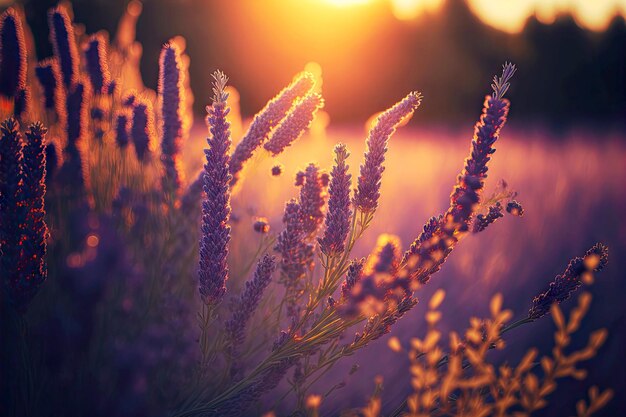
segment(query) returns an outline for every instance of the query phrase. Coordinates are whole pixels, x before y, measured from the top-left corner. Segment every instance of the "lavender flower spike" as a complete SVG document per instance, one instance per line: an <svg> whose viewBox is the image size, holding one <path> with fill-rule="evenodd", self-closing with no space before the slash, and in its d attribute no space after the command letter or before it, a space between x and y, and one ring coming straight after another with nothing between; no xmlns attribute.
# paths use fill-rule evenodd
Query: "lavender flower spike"
<svg viewBox="0 0 626 417"><path fill-rule="evenodd" d="M258 263L253 277L250 281L246 282L245 287L240 297L233 301L230 307L232 314L232 318L225 323L225 328L229 344L230 356L234 359L236 358L240 347L243 343L245 339L245 331L248 323L258 306L264 291L271 281L271 277L276 267L276 262L274 257L266 254ZM234 366L231 373L235 374L239 370Z"/></svg>
<svg viewBox="0 0 626 417"><path fill-rule="evenodd" d="M24 203L23 188L19 185L22 179L21 168L23 161L23 146L22 139L19 129L19 124L15 118L11 117L0 124L0 254L0 277L2 277L3 293L6 291L13 299L20 282L18 267L20 256L20 244L22 233L22 225L26 212L26 208Z"/></svg>
<svg viewBox="0 0 626 417"><path fill-rule="evenodd" d="M264 107L260 112L256 114L247 132L236 148L232 155L230 167L230 172L233 177L233 185L237 181L238 175L246 161L251 158L253 153L268 137L272 129L285 117L292 107L296 99L305 95L310 92L314 85L314 75L305 72L298 75L290 85L285 88Z"/></svg>
<svg viewBox="0 0 626 417"><path fill-rule="evenodd" d="M43 90L43 95L44 107L49 111L53 118L53 121L60 121L64 122L66 117L66 112L64 107L65 103L65 92L62 86L61 76L56 58L51 58L42 61L36 66L35 71L36 76Z"/></svg>
<svg viewBox="0 0 626 417"><path fill-rule="evenodd" d="M326 227L323 238L319 240L320 248L323 253L329 256L342 253L345 248L345 241L349 232L351 215L350 198L351 176L348 172L348 165L345 163L349 155L347 148L345 144L338 144L335 148L335 165L331 173L332 178L329 188L329 195L328 210L325 221Z"/></svg>
<svg viewBox="0 0 626 417"><path fill-rule="evenodd" d="M213 75L214 80L213 87L214 96L212 106L207 107L208 114L207 121L210 128L211 136L207 139L208 149L205 149L206 163L204 167L204 186L205 198L202 204L202 215L199 269L199 292L204 303L208 305L215 305L221 301L226 291L225 283L228 278L228 271L227 260L230 237L230 228L228 224L231 210L229 185L231 178L229 171L229 150L231 143L229 124L226 118L229 111L226 102L228 94L224 92L228 78L221 72L216 71Z"/></svg>
<svg viewBox="0 0 626 417"><path fill-rule="evenodd" d="M51 30L50 36L53 47L54 55L58 59L62 76L63 82L68 90L78 81L79 71L79 60L78 51L76 45L74 32L71 20L67 12L64 7L60 6L50 10L49 15L49 26Z"/></svg>
<svg viewBox="0 0 626 417"><path fill-rule="evenodd" d="M606 265L608 261L608 249L604 244L597 243L585 253L583 258L577 257L571 260L568 266L563 274L557 276L550 284L548 290L534 298L533 304L528 313L528 318L534 320L542 317L548 313L553 303L560 303L570 298L571 294L579 288L583 279L587 276L591 277L593 273L601 271Z"/></svg>
<svg viewBox="0 0 626 417"><path fill-rule="evenodd" d="M176 43L172 42L163 45L159 62L159 80L158 89L159 97L162 102L162 134L161 143L162 153L161 158L165 170L162 184L165 192L175 192L179 190L182 182L182 170L180 166L180 155L183 138L183 111L182 107L185 101L184 94L184 83L181 59L181 52Z"/></svg>
<svg viewBox="0 0 626 417"><path fill-rule="evenodd" d="M489 207L486 215L482 214L478 214L475 219L473 224L472 233L478 233L484 231L489 225L493 223L499 218L504 216L502 212L502 206L500 202L497 202L496 204Z"/></svg>
<svg viewBox="0 0 626 417"><path fill-rule="evenodd" d="M108 64L107 53L107 45L106 38L100 33L90 37L85 48L85 56L87 72L90 80L92 89L95 94L106 94L111 80Z"/></svg>
<svg viewBox="0 0 626 417"><path fill-rule="evenodd" d="M300 212L303 230L308 237L314 235L324 218L323 207L324 209L326 194L325 190L327 183L323 179L324 174L320 172L319 168L315 164L311 163L307 167L303 175L304 181L300 191Z"/></svg>
<svg viewBox="0 0 626 417"><path fill-rule="evenodd" d="M378 205L378 200L380 196L380 190L382 174L384 170L383 164L387 147L387 143L389 139L403 119L411 115L416 108L420 105L422 96L417 92L412 92L399 102L379 116L376 120L374 125L369 132L367 140L367 150L365 154L365 160L363 165L361 165L357 188L355 192L354 203L359 210L364 213L371 213L375 211Z"/></svg>
<svg viewBox="0 0 626 417"><path fill-rule="evenodd" d="M132 121L131 128L131 137L133 141L137 158L141 162L145 162L149 157L155 146L154 129L154 125L152 105L149 100L138 97L136 97L133 103Z"/></svg>
<svg viewBox="0 0 626 417"><path fill-rule="evenodd" d="M22 254L18 267L22 275L19 285L19 302L24 307L36 293L39 287L47 279L47 270L45 260L47 250L48 230L45 220L44 198L46 191L45 181L46 173L46 157L44 143L47 130L39 121L29 126L29 128L25 133L27 140L23 150L23 186L26 205L28 209L28 214L24 222L25 226L24 231L26 245L23 245Z"/></svg>
<svg viewBox="0 0 626 417"><path fill-rule="evenodd" d="M27 52L22 24L19 14L12 8L8 8L0 17L0 95L13 99L15 105L14 112L18 117L26 108L28 102L21 102L20 97L28 99L26 82L27 72Z"/></svg>
<svg viewBox="0 0 626 417"><path fill-rule="evenodd" d="M499 137L500 131L505 124L510 102L503 98L509 87L509 82L516 69L513 64L504 63L502 75L500 78L495 77L492 85L493 93L485 99L483 113L475 127L474 137L472 141L470 156L466 159L464 168L457 178L457 183L452 192L450 199L450 207L448 211L455 228L461 231L467 231L469 227L473 213L480 199L488 169L487 165L490 159L490 155L495 152L493 145Z"/></svg>
<svg viewBox="0 0 626 417"><path fill-rule="evenodd" d="M274 131L269 141L265 143L264 148L270 152L274 156L279 154L301 136L304 131L308 128L313 120L318 109L322 108L324 103L321 95L313 93L308 95L301 99L295 104L295 108L291 111Z"/></svg>

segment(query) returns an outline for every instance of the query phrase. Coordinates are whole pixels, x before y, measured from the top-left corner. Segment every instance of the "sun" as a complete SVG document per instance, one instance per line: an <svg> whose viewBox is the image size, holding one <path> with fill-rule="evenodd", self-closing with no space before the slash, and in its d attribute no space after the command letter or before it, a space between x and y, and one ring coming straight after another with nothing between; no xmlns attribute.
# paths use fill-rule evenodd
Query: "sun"
<svg viewBox="0 0 626 417"><path fill-rule="evenodd" d="M326 2L336 6L343 7L347 6L360 5L373 2L375 0L323 0Z"/></svg>

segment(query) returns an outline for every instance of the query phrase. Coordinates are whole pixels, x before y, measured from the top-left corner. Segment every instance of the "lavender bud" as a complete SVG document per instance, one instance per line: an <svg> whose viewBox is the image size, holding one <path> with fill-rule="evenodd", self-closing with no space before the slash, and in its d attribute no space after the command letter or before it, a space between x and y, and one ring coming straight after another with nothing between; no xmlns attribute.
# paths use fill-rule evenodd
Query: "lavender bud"
<svg viewBox="0 0 626 417"><path fill-rule="evenodd" d="M107 90L110 82L110 74L108 66L107 51L107 42L105 37L101 33L90 36L84 51L87 72L91 83L92 91L96 94L107 94Z"/></svg>
<svg viewBox="0 0 626 417"><path fill-rule="evenodd" d="M283 170L282 166L280 164L274 165L271 170L272 177L273 176L279 176L282 174Z"/></svg>
<svg viewBox="0 0 626 417"><path fill-rule="evenodd" d="M274 156L279 154L301 136L304 131L309 127L318 109L322 108L324 103L322 97L318 94L313 93L306 96L297 102L294 107L273 132L269 141L264 144L264 148L270 152Z"/></svg>
<svg viewBox="0 0 626 417"><path fill-rule="evenodd" d="M583 258L577 257L571 260L568 266L563 274L557 276L549 285L548 290L534 298L533 304L528 313L528 318L535 320L548 314L553 303L560 303L570 298L572 293L580 287L582 280L586 274L590 274L601 271L606 265L608 261L608 249L604 244L597 243L590 249L585 254Z"/></svg>
<svg viewBox="0 0 626 417"><path fill-rule="evenodd" d="M74 31L70 17L64 7L57 7L50 10L49 15L49 26L51 31L50 36L55 56L59 63L63 81L66 89L70 90L78 80L79 72L79 60L77 47L76 45Z"/></svg>
<svg viewBox="0 0 626 417"><path fill-rule="evenodd" d="M364 162L361 166L357 189L355 190L354 203L357 209L365 213L370 213L376 210L380 193L381 180L384 169L383 163L385 159L385 154L387 150L387 143L389 139L403 119L411 115L421 102L421 93L413 92L380 115L376 120L368 135L367 142L367 149Z"/></svg>
<svg viewBox="0 0 626 417"><path fill-rule="evenodd" d="M199 270L199 291L204 304L216 304L220 302L226 291L225 283L228 278L228 271L227 260L230 235L229 217L231 212L229 184L231 179L229 172L229 150L231 143L229 124L226 118L229 110L226 104L227 95L224 91L227 81L227 77L219 71L214 74L214 97L212 107L207 107L208 115L207 120L212 135L207 139L208 149L205 149L206 163L204 167L204 191L206 196L202 204L202 216Z"/></svg>
<svg viewBox="0 0 626 417"><path fill-rule="evenodd" d="M238 175L246 161L251 158L253 153L268 137L273 128L280 123L292 107L295 100L305 95L313 88L314 82L314 77L308 73L303 73L298 75L290 85L285 88L272 99L267 104L254 118L247 132L232 154L230 172L233 177L233 184L237 182Z"/></svg>
<svg viewBox="0 0 626 417"><path fill-rule="evenodd" d="M524 212L523 206L518 202L515 200L511 200L513 201L508 202L506 207L506 211L511 214L519 217L523 216Z"/></svg>
<svg viewBox="0 0 626 417"><path fill-rule="evenodd" d="M253 225L253 230L258 233L262 234L266 234L270 231L270 226L267 218L263 217L258 217L255 221Z"/></svg>
<svg viewBox="0 0 626 417"><path fill-rule="evenodd" d="M181 59L181 52L179 48L173 41L164 45L161 51L159 63L159 77L158 92L162 105L162 131L161 146L162 152L161 159L165 169L164 176L162 180L163 188L166 192L177 192L180 188L182 181L182 170L180 166L180 155L183 139L183 105L185 100L184 93L184 83Z"/></svg>
<svg viewBox="0 0 626 417"><path fill-rule="evenodd" d="M345 241L349 232L351 215L350 198L351 176L348 172L348 165L345 163L349 155L345 144L338 144L335 148L335 165L331 173L332 179L329 190L329 195L328 210L325 221L326 227L323 238L319 240L320 248L323 253L327 255L343 253L345 246Z"/></svg>

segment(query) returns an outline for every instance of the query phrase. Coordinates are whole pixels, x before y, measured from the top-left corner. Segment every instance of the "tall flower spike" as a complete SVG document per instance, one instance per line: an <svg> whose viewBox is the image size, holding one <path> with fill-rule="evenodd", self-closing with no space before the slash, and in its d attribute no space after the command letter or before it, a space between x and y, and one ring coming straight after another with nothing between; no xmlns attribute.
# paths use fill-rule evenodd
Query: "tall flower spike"
<svg viewBox="0 0 626 417"><path fill-rule="evenodd" d="M28 92L26 84L27 70L27 52L21 20L19 14L12 8L8 8L0 17L0 94L14 100L14 112L18 117L27 108Z"/></svg>
<svg viewBox="0 0 626 417"><path fill-rule="evenodd" d="M36 76L43 90L43 94L44 108L47 109L52 116L54 122L59 121L65 122L66 117L65 102L65 91L62 86L61 76L56 58L50 58L41 62L36 66L35 71Z"/></svg>
<svg viewBox="0 0 626 417"><path fill-rule="evenodd" d="M238 175L246 161L251 158L253 153L269 136L272 130L287 114L294 104L294 101L310 92L314 85L314 78L312 74L304 72L298 75L290 85L285 88L266 105L260 112L256 114L247 132L237 146L232 155L230 168L230 172L233 177L232 184L236 183Z"/></svg>
<svg viewBox="0 0 626 417"><path fill-rule="evenodd" d="M343 252L345 248L345 243L350 227L350 219L352 214L350 204L350 198L351 176L348 172L348 166L346 162L349 155L347 148L345 144L339 144L335 146L335 165L331 173L332 178L330 183L329 190L328 210L325 221L326 228L323 237L319 241L321 252L327 255L338 254Z"/></svg>
<svg viewBox="0 0 626 417"><path fill-rule="evenodd" d="M493 93L486 97L482 114L479 121L475 126L474 136L472 141L470 156L466 159L464 168L458 177L450 198L450 207L448 212L451 216L455 228L461 231L467 231L471 222L471 218L480 199L488 169L487 164L495 150L493 146L499 137L500 132L506 121L510 103L503 97L509 87L509 82L515 71L515 66L507 62L503 67L503 72L500 78L495 77L492 85Z"/></svg>
<svg viewBox="0 0 626 417"><path fill-rule="evenodd" d="M25 204L29 212L24 220L24 242L18 268L21 276L18 285L14 288L16 300L23 309L36 293L39 287L47 279L47 271L45 260L47 248L48 230L45 220L44 198L46 191L45 181L46 173L46 159L44 143L47 130L41 123L37 122L31 125L25 133L27 140L23 150L22 184Z"/></svg>
<svg viewBox="0 0 626 417"><path fill-rule="evenodd" d="M280 264L281 275L279 282L286 287L287 313L289 317L294 317L296 313L296 301L305 285L304 280L307 271L312 267L313 259L313 246L305 243L305 235L301 212L301 205L293 199L286 204L283 218L284 230L278 235L277 243L273 249L281 255Z"/></svg>
<svg viewBox="0 0 626 417"><path fill-rule="evenodd" d="M324 209L326 194L325 190L326 186L322 176L324 175L314 163L309 164L304 172L304 181L300 191L300 212L302 223L304 233L308 236L314 235L324 219Z"/></svg>
<svg viewBox="0 0 626 417"><path fill-rule="evenodd" d="M92 89L95 94L106 94L111 80L108 64L107 53L107 41L101 32L90 37L85 48L85 56L87 72L90 80Z"/></svg>
<svg viewBox="0 0 626 417"><path fill-rule="evenodd" d="M131 137L133 141L137 157L140 162L144 162L148 160L154 148L155 139L153 111L151 101L137 97L134 100L133 105L131 131Z"/></svg>
<svg viewBox="0 0 626 417"><path fill-rule="evenodd" d="M578 289L586 276L591 277L593 273L601 271L606 265L608 261L608 249L604 244L597 243L585 253L584 258L577 257L571 260L568 266L563 274L557 276L549 285L548 290L534 298L533 304L528 313L528 318L534 320L540 318L549 313L551 307L553 303L560 303L570 298L572 293Z"/></svg>
<svg viewBox="0 0 626 417"><path fill-rule="evenodd" d="M161 51L159 63L159 80L158 89L159 97L162 103L162 118L161 159L164 166L164 176L161 181L165 192L177 192L180 188L182 181L182 170L180 166L180 155L183 139L183 105L185 101L184 92L184 84L180 48L172 41L164 45Z"/></svg>
<svg viewBox="0 0 626 417"><path fill-rule="evenodd" d="M495 77L492 86L493 94L486 97L483 112L479 121L476 125L470 155L465 162L465 166L458 178L450 198L450 205L447 211L437 218L432 218L424 228L424 232L413 242L409 249L404 255L402 262L411 278L422 284L427 283L431 276L439 270L455 246L459 238L457 232L467 232L471 224L473 215L480 201L480 197L483 187L483 182L487 172L487 164L495 150L493 145L499 136L500 129L504 126L510 102L502 97L509 87L509 81L515 71L515 66L507 63L503 68L503 72L500 78Z"/></svg>
<svg viewBox="0 0 626 417"><path fill-rule="evenodd" d="M25 212L26 208L23 199L23 190L20 185L21 179L21 166L23 162L23 145L18 122L12 117L0 124L0 253L0 275L4 289L11 294L18 285L19 279L17 267L20 256L20 244L22 231L20 219L25 218Z"/></svg>
<svg viewBox="0 0 626 417"><path fill-rule="evenodd" d="M271 278L276 266L276 262L274 257L266 254L258 263L255 270L253 278L245 284L245 287L239 298L235 299L230 307L233 316L225 323L225 328L229 345L229 354L231 358L236 359L241 346L244 342L245 338L245 332L247 325L257 308L261 300L263 293L271 281ZM231 370L231 374L238 374L239 368L236 363Z"/></svg>
<svg viewBox="0 0 626 417"><path fill-rule="evenodd" d="M82 140L87 127L87 94L85 90L85 86L83 82L80 82L75 84L72 90L68 93L67 100L67 107L66 111L67 117L67 121L66 125L67 131L67 148L73 151Z"/></svg>
<svg viewBox="0 0 626 417"><path fill-rule="evenodd" d="M51 30L50 36L53 47L55 57L57 57L60 67L63 83L69 91L78 80L79 72L79 57L75 39L74 31L70 17L64 7L60 6L50 10L49 15L49 26Z"/></svg>
<svg viewBox="0 0 626 417"><path fill-rule="evenodd" d="M294 108L275 129L269 141L264 144L264 148L270 152L274 156L278 155L299 138L310 125L313 120L318 109L322 108L324 103L321 95L313 93L308 95L301 99L296 103Z"/></svg>
<svg viewBox="0 0 626 417"><path fill-rule="evenodd" d="M354 200L355 205L361 212L368 213L374 212L377 208L380 195L381 180L384 169L383 163L385 159L385 154L387 150L387 143L389 139L403 119L411 115L414 111L420 105L422 97L420 93L412 92L402 100L380 115L378 117L369 132L367 140L367 149L364 162L360 169L360 174Z"/></svg>
<svg viewBox="0 0 626 417"><path fill-rule="evenodd" d="M204 188L205 196L202 206L202 215L199 268L199 292L204 303L208 305L215 305L221 301L226 291L225 284L228 278L228 267L227 263L228 247L230 240L230 227L228 223L231 214L229 185L231 178L229 171L229 150L231 143L229 124L226 118L229 111L226 103L227 95L224 90L228 78L222 73L218 71L213 74L214 81L213 86L214 96L213 105L207 108L208 115L207 122L210 127L211 136L207 139L208 149L205 149L206 163L204 167Z"/></svg>

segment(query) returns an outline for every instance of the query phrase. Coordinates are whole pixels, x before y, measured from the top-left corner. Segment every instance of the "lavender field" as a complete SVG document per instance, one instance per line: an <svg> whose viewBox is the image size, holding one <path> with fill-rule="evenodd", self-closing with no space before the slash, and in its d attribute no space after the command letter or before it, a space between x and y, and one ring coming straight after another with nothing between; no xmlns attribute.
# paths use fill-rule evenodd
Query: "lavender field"
<svg viewBox="0 0 626 417"><path fill-rule="evenodd" d="M19 3L0 14L0 416L346 416L616 416L626 414L626 361L626 308L623 297L626 250L626 137L619 125L577 124L556 131L538 122L516 122L516 80L533 70L504 61L487 74L473 71L485 84L468 113L475 116L474 123L424 123L419 115L430 99L411 89L383 104L373 88L369 120L337 123L326 102L323 67L310 61L250 115L248 91L220 69L207 69L209 94L192 91L190 50L183 36L174 36L160 46L155 86L144 79L143 46L135 39L143 4L134 0L124 6L116 33L90 32L75 19L70 3L62 3L46 12L52 56L40 59L33 32Z"/></svg>

